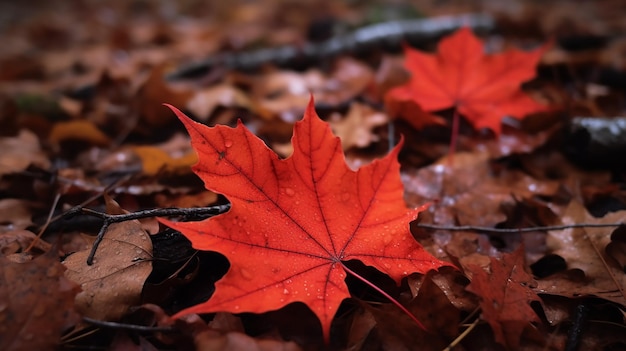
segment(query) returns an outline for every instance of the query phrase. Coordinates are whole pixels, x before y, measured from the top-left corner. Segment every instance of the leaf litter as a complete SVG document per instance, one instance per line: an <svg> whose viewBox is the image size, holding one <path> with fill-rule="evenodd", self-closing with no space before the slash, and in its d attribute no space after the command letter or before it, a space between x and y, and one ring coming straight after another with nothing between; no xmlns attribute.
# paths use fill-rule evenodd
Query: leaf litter
<svg viewBox="0 0 626 351"><path fill-rule="evenodd" d="M498 5L483 3L483 17L454 17L477 10L471 3L429 2L409 5L267 1L241 4L175 4L122 2L63 4L46 13L49 4L31 7L3 3L1 13L13 14L11 25L1 32L0 71L0 241L4 270L27 272L1 288L2 293L31 292L0 312L25 321L21 349L68 349L104 345L152 349L334 349L338 350L425 349L613 349L624 348L624 234L621 228L580 228L526 233L424 229L419 225L468 226L508 229L579 223L621 224L626 202L623 165L585 148L587 141L563 132L579 117L610 122L624 112L623 20L615 0L603 0L574 7L562 3L539 4L523 0ZM189 315L174 321L169 316L220 297L221 287L236 268L237 258L219 256L216 246L194 252L186 238L155 223L124 222L111 225L91 267L84 259L102 220L84 216L63 217L77 204L105 212L104 192L130 212L152 208L221 206L231 199L207 190L189 166L196 160L185 129L161 103L170 103L209 126L243 124L276 152L273 162L287 162L299 149L288 142L294 125L301 119L311 92L315 97L317 114L335 126L350 169L370 168L404 137L403 148L397 152L402 193L393 203L406 209L431 204L414 222L406 218L406 240L459 268L391 276L354 260L344 265L369 281L373 287L348 274L331 320L321 329L318 319L304 303L278 303L251 313ZM526 109L491 114L488 123L474 111L501 111L507 103L491 101L495 94L478 101L461 94L434 107L424 99L444 87L467 88L495 67L484 63L528 55L525 73L505 88L489 91L524 101ZM452 15L447 32L413 33L402 43L351 42L350 33L362 33L377 21L388 21L378 28L410 16L424 16L427 21L414 20L432 30L441 15ZM428 82L427 76L453 77L449 58L459 56L480 58L473 67L482 67L413 95L405 88ZM225 62L170 80L191 62L223 56ZM454 127L455 109L459 115L455 164L445 157ZM83 293L64 279L59 259L83 273L66 276L85 285ZM263 206L256 201L244 210L250 233L263 233L250 220ZM332 54L297 55L298 49L327 48L328 43L342 43ZM430 332L424 331L376 288L406 307ZM47 318L30 318L31 300L44 304ZM429 71L411 72L410 57L428 60ZM314 207L292 204L290 209L314 220ZM77 318L95 313L92 323L111 322L92 330ZM0 340L16 341L19 333L2 333ZM517 303L507 303L507 290L520 296ZM86 291L94 294L93 305L85 304ZM322 330L329 331L328 345L322 340ZM223 224L228 234L240 227ZM0 327L14 329L6 318ZM56 267L59 274L41 277ZM231 59L252 58L232 65ZM220 216L204 220L218 224ZM389 93L402 88L405 95Z"/></svg>

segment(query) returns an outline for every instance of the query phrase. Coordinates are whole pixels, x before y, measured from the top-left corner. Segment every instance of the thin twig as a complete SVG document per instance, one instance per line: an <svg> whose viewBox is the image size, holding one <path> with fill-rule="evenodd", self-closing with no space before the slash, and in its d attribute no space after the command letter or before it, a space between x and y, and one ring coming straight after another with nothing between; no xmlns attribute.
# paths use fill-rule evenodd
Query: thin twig
<svg viewBox="0 0 626 351"><path fill-rule="evenodd" d="M122 330L126 330L140 332L174 332L177 330L172 327L154 327L138 325L129 324L113 322L103 321L93 319L86 317L82 317L83 321L96 326L104 328L110 328Z"/></svg>
<svg viewBox="0 0 626 351"><path fill-rule="evenodd" d="M443 351L450 351L460 343L478 324L480 320L479 318L476 318L473 323L472 323L454 340L445 348L444 347Z"/></svg>
<svg viewBox="0 0 626 351"><path fill-rule="evenodd" d="M467 231L491 233L523 233L539 231L548 231L569 229L576 228L603 228L618 227L626 224L623 221L618 223L579 223L563 225L545 226L518 228L498 228L475 226L454 226L440 225L424 224L418 223L416 226L420 228L434 230L461 231Z"/></svg>
<svg viewBox="0 0 626 351"><path fill-rule="evenodd" d="M102 226L91 249L90 253L87 259L87 264L92 265L96 251L103 239L108 227L112 224L132 220L145 218L158 217L183 216L189 217L206 216L212 216L227 212L231 205L229 204L197 208L174 208L152 209L145 210L124 214L109 214L78 206L69 210L66 214L65 218L80 214L87 215L103 219Z"/></svg>
<svg viewBox="0 0 626 351"><path fill-rule="evenodd" d="M54 212L58 204L59 200L61 196L60 193L57 193L50 208L48 215L44 224L39 231L36 237L31 242L29 246L23 251L28 252L38 243L38 242L41 238L41 237L49 225L51 223Z"/></svg>

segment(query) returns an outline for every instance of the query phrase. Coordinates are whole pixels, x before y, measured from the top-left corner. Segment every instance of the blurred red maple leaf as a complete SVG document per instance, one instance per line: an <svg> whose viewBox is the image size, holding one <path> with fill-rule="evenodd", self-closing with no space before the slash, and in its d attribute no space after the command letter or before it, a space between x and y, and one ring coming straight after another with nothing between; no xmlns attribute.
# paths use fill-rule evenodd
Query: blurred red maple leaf
<svg viewBox="0 0 626 351"><path fill-rule="evenodd" d="M412 77L408 82L389 91L385 97L386 105L390 106L411 101L418 106L399 112L401 116L418 128L425 124L433 124L442 122L426 112L415 113L418 107L427 112L435 111L453 107L471 123L475 129L489 128L498 136L501 130L500 120L507 115L520 119L529 114L547 109L520 90L521 84L535 77L535 69L543 53L551 46L550 42L533 51L527 52L514 49L499 54L485 54L482 41L475 36L469 28L463 28L439 42L437 54L433 55L405 47L405 67L410 72Z"/></svg>
<svg viewBox="0 0 626 351"><path fill-rule="evenodd" d="M346 272L353 273L341 262L356 259L385 273L399 283L402 278L414 272L422 273L448 264L433 257L413 238L408 225L422 209L406 209L397 158L401 145L396 146L386 157L354 171L346 165L339 138L333 136L327 123L317 117L312 97L303 119L295 125L292 141L294 152L288 159L281 159L260 140L239 122L236 128L224 126L207 127L191 120L174 107L168 105L186 126L199 159L193 169L203 180L207 189L225 195L233 205L227 213L199 222L178 223L162 220L165 224L183 233L196 249L221 252L232 264L226 275L217 283L214 295L207 301L177 313L174 318L191 313L230 312L263 312L280 308L292 302L302 301L319 317L324 335L328 339L331 322L342 300L350 296L345 280Z"/></svg>
<svg viewBox="0 0 626 351"><path fill-rule="evenodd" d="M488 322L492 329L497 342L512 349L518 349L522 333L526 327L530 326L530 322L540 322L539 318L530 305L531 301L540 301L538 295L531 289L531 285L536 285L531 275L525 271L524 249L521 245L517 250L509 254L503 254L501 260L491 257L490 274L478 265L471 265L467 268L473 275L471 284L467 286L466 290L475 294L481 298L480 306L482 310L482 318Z"/></svg>

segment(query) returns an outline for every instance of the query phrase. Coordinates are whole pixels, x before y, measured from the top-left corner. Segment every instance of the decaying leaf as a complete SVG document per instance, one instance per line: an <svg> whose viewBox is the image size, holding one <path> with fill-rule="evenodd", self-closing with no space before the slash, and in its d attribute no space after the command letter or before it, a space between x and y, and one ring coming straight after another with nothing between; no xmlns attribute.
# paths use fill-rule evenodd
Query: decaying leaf
<svg viewBox="0 0 626 351"><path fill-rule="evenodd" d="M220 126L210 128L192 121L179 111L171 107L185 125L199 156L199 162L193 169L204 181L208 189L225 195L233 204L228 213L199 222L178 223L162 220L166 224L183 233L196 249L216 251L226 255L232 265L225 277L216 283L216 293L206 302L179 312L174 318L191 313L228 312L261 312L278 309L292 302L304 302L320 319L325 338L329 338L330 324L342 300L350 296L345 280L346 272L342 261L356 259L385 273L397 282L414 272L423 273L449 264L435 259L418 244L409 232L409 224L421 209L407 210L402 197L403 189L399 176L399 164L396 159L400 146L395 147L386 157L361 168L358 172L350 171L345 162L339 139L330 133L330 127L318 118L311 98L303 120L296 123L292 142L295 151L291 157L282 160L256 137L240 124L235 128Z"/></svg>
<svg viewBox="0 0 626 351"><path fill-rule="evenodd" d="M89 253L89 249L72 254L63 263L67 268L66 277L80 285L83 291L76 296L77 309L85 316L100 320L117 320L127 312L128 308L139 303L142 289L145 281L152 269L152 245L147 233L143 229L138 220L115 223L110 226L97 252L92 266L87 265L86 260ZM107 207L109 213L119 213L122 211L111 199Z"/></svg>
<svg viewBox="0 0 626 351"><path fill-rule="evenodd" d="M0 150L3 150L0 154L0 175L15 173L25 170L28 166L32 164L44 169L46 169L50 166L50 162L41 149L40 144L35 134L27 130L22 130L16 137L4 137L0 138Z"/></svg>
<svg viewBox="0 0 626 351"><path fill-rule="evenodd" d="M506 170L498 171L490 161L489 154L485 152L476 151L457 153L454 157L455 163L449 166L447 158L442 158L432 165L422 168L414 174L404 173L408 204L426 201L439 201L429 209L434 212L435 220L441 224L448 224L457 223L463 225L494 226L506 219L501 208L502 203L513 203L516 198L527 198L537 195L552 195L558 190L559 182L550 180L538 180L522 172L514 170Z"/></svg>
<svg viewBox="0 0 626 351"><path fill-rule="evenodd" d="M384 113L376 111L368 106L355 102L351 106L347 114L343 119L339 118L332 118L329 122L335 135L341 139L342 146L344 150L354 147L362 148L367 146L373 142L378 141L378 136L371 131L376 127L383 125L387 122L387 118Z"/></svg>
<svg viewBox="0 0 626 351"><path fill-rule="evenodd" d="M89 120L79 119L81 120L73 120L61 122L57 122L52 129L49 136L49 140L53 143L60 143L69 140L82 141L93 145L104 146L108 145L111 141L111 139Z"/></svg>
<svg viewBox="0 0 626 351"><path fill-rule="evenodd" d="M0 233L7 231L14 230L24 229L33 224L31 219L32 215L31 207L33 203L25 200L5 198L0 200Z"/></svg>
<svg viewBox="0 0 626 351"><path fill-rule="evenodd" d="M59 343L62 332L76 323L80 319L74 308L74 298L80 289L63 275L65 267L59 263L54 249L31 261L23 263L14 263L0 256L0 350L12 351L51 350Z"/></svg>
<svg viewBox="0 0 626 351"><path fill-rule="evenodd" d="M177 158L173 158L164 151L154 146L135 146L130 148L136 155L140 157L142 164L142 170L144 174L151 175L157 175L159 172L178 173L187 171L193 164L197 162L197 156L192 152L186 154Z"/></svg>
<svg viewBox="0 0 626 351"><path fill-rule="evenodd" d="M196 92L187 103L187 107L200 121L207 121L214 111L219 107L230 107L251 108L251 102L247 95L239 89L229 84L222 84Z"/></svg>
<svg viewBox="0 0 626 351"><path fill-rule="evenodd" d="M33 233L27 230L19 229L21 230L15 230L2 233L0 231L0 252L2 255L6 255L24 251L26 249L35 241L33 248L43 252L48 252L51 248L50 244L40 239Z"/></svg>
<svg viewBox="0 0 626 351"><path fill-rule="evenodd" d="M611 234L614 229L610 228L575 228L558 231L550 231L547 240L547 245L552 252L564 258L569 269L581 270L585 274L582 280L567 279L563 274L552 277L547 277L539 281L538 290L539 292L569 296L594 295L617 303L621 305L626 305L626 275L621 265L607 253L606 249L611 242ZM562 215L563 224L586 223L623 223L626 219L626 211L612 212L601 218L592 217L580 202L573 199Z"/></svg>
<svg viewBox="0 0 626 351"><path fill-rule="evenodd" d="M503 255L501 260L492 257L489 274L480 266L471 265L466 268L472 273L472 280L467 290L479 296L481 300L482 318L488 322L494 333L497 342L514 350L518 348L520 343L520 338L525 328L529 327L531 323L536 323L540 321L536 313L529 304L533 301L540 301L539 296L530 288L535 284L531 275L525 271L524 249L521 245L515 252Z"/></svg>
<svg viewBox="0 0 626 351"><path fill-rule="evenodd" d="M183 107L194 95L190 87L182 86L178 86L166 81L164 77L167 66L163 64L152 70L151 73L139 90L135 99L141 116L142 125L138 126L140 130L144 130L146 132L150 131L149 127L159 128L164 126L172 121L171 116L163 111L163 109L158 104L154 104L154 101L169 101Z"/></svg>

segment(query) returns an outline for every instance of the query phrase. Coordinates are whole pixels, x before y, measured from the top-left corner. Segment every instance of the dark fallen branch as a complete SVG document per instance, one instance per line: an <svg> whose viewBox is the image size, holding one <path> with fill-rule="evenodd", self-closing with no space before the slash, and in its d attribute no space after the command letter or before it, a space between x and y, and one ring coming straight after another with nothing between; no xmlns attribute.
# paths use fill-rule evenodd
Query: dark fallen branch
<svg viewBox="0 0 626 351"><path fill-rule="evenodd" d="M154 217L159 217L182 216L184 220L197 220L214 216L226 212L230 208L230 204L198 208L174 208L152 209L144 210L126 214L108 214L79 206L72 209L66 213L64 217L66 218L80 214L88 215L102 219L103 223L97 235L87 260L87 265L92 265L94 257L98 247L103 239L108 227L112 224L131 220Z"/></svg>
<svg viewBox="0 0 626 351"><path fill-rule="evenodd" d="M365 52L376 47L399 48L404 40L414 43L432 40L459 28L465 26L477 31L489 31L495 27L495 22L492 16L484 14L467 14L454 16L445 16L423 19L395 21L376 24L364 27L346 35L334 37L321 43L306 43L300 46L284 46L247 52L221 54L193 63L184 66L165 77L170 80L176 80L190 78L205 74L212 68L218 66L244 70L250 70L267 63L272 63L279 66L291 66L298 62L311 62L349 52Z"/></svg>

